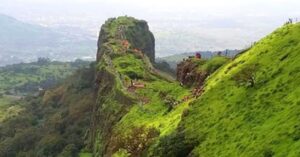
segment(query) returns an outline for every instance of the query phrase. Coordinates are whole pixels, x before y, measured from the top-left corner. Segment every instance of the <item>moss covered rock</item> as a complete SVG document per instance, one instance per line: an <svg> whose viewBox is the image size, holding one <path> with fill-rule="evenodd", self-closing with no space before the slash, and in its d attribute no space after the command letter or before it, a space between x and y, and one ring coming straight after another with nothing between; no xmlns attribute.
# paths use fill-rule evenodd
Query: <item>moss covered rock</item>
<svg viewBox="0 0 300 157"><path fill-rule="evenodd" d="M116 45L120 44L123 41L127 41L130 43L130 47L131 49L135 49L140 51L147 55L152 62L154 62L155 58L155 40L153 35L150 31L147 22L143 20L138 20L132 17L122 16L121 17L108 19L102 26L100 32L98 42L98 46L97 61L101 57L105 50L106 51L110 51L110 53L121 53L119 52L123 50L106 49L105 44L109 44L113 43Z"/></svg>

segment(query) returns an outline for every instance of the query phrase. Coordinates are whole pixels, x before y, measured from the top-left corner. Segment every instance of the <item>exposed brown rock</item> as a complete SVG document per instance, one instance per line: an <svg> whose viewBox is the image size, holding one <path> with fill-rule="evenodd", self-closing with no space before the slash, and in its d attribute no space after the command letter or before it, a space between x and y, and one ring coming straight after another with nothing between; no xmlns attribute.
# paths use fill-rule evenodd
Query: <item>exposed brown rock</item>
<svg viewBox="0 0 300 157"><path fill-rule="evenodd" d="M197 64L190 59L186 59L177 65L177 80L183 85L190 86L201 87L203 84L206 78L208 77L209 73L205 71L198 71L197 68Z"/></svg>

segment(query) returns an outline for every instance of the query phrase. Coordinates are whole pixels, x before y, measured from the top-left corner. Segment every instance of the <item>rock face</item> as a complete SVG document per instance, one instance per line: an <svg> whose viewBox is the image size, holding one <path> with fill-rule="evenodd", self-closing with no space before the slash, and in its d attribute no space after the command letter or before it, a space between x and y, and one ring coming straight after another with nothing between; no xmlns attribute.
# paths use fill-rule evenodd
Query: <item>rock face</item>
<svg viewBox="0 0 300 157"><path fill-rule="evenodd" d="M190 60L186 60L181 62L177 65L177 79L182 85L191 86L201 87L203 84L205 80L209 74L207 71L197 71L197 67L198 67L196 63Z"/></svg>
<svg viewBox="0 0 300 157"><path fill-rule="evenodd" d="M116 40L122 41L126 41L130 43L130 47L131 49L135 49L142 52L148 56L151 62L154 62L155 58L155 40L153 35L150 31L147 22L143 20L138 20L132 17L123 16L125 17L112 18L108 19L102 26L100 32L98 42L98 46L97 61L99 61L99 59L103 53L106 49L105 43L109 43L119 42Z"/></svg>
<svg viewBox="0 0 300 157"><path fill-rule="evenodd" d="M196 88L200 88L204 83L205 79L223 65L228 62L229 58L220 56L216 56L208 60L203 59L193 58L186 59L181 62L177 65L177 80L182 84L188 86L195 86Z"/></svg>
<svg viewBox="0 0 300 157"><path fill-rule="evenodd" d="M94 147L93 151L95 156L111 156L114 151L112 140L112 131L115 124L119 122L122 117L126 114L135 100L126 93L127 84L126 80L133 79L129 76L139 76L140 79L149 72L148 71L151 68L146 66L146 59L149 66L154 62L155 54L155 43L153 34L150 32L146 21L140 20L130 17L109 18L101 28L98 41L97 62L97 72L95 80L95 87L97 100L93 107L92 126L90 131L91 143Z"/></svg>
<svg viewBox="0 0 300 157"><path fill-rule="evenodd" d="M147 128L140 127L141 123L138 119L149 119L165 118L166 122L169 116L173 116L172 111L182 113L184 108L175 108L172 106L182 104L189 100L191 95L186 95L186 89L173 82L168 79L157 70L150 61L154 62L154 38L148 27L147 22L128 17L119 17L107 20L101 29L99 38L95 80L95 95L96 101L93 105L92 126L90 130L91 148L94 156L110 157L122 152L124 149L133 156L141 156L150 146L154 139L160 137L160 130L171 128L175 130L176 125L171 125L171 123L167 125L160 123L159 127L152 126L150 121L145 127L151 126L150 130ZM206 61L201 59L193 60L189 62L183 62L179 69L178 76L184 84L197 85L203 83L208 74L211 70L210 66L205 65ZM199 70L199 64L207 68ZM200 93L202 90L196 90L195 93ZM132 133L135 135L127 136ZM149 107L148 109L143 107Z"/></svg>

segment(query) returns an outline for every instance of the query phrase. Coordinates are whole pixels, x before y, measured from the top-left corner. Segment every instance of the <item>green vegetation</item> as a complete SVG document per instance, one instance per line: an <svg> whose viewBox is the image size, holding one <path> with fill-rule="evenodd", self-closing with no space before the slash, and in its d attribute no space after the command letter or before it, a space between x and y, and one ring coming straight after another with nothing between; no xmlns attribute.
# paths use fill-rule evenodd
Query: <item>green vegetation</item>
<svg viewBox="0 0 300 157"><path fill-rule="evenodd" d="M171 110L169 110L169 107L165 100L166 100L166 97L170 97L174 98L174 103L181 100L184 96L188 94L188 90L181 87L176 83L168 83L164 81L159 80L149 83L147 83L145 88L137 91L138 96L140 99L137 104L133 106L127 114L122 119L116 127L116 131L118 131L122 134L127 132L125 131L135 127L144 125L148 127L154 127L158 129L162 135L167 133L171 130L175 129L180 120L181 112L187 107L187 103L178 104Z"/></svg>
<svg viewBox="0 0 300 157"><path fill-rule="evenodd" d="M38 88L45 88L49 87L59 80L61 80L71 75L74 71L80 67L87 66L89 62L79 60L75 62L52 62L46 59L41 58L39 61L31 63L23 63L12 65L7 66L0 69L0 92L4 92L8 90L15 91L17 93L11 93L13 94L30 92L34 91Z"/></svg>
<svg viewBox="0 0 300 157"><path fill-rule="evenodd" d="M35 156L44 157L48 156L67 157L76 157L86 146L84 142L90 140L87 136L87 131L91 121L90 116L92 111L91 108L95 101L93 93L94 77L94 65L93 67L80 69L73 75L69 77L59 86L46 91L38 96L28 96L23 99L18 101L22 108L19 114L5 119L0 126L0 157L29 156ZM88 153L83 153L82 156L88 156Z"/></svg>
<svg viewBox="0 0 300 157"><path fill-rule="evenodd" d="M81 153L80 152L79 157L92 157L92 153Z"/></svg>
<svg viewBox="0 0 300 157"><path fill-rule="evenodd" d="M188 115L181 122L185 136L185 141L196 139L198 143L194 145L194 149L190 150L194 156L219 156L288 156L295 157L300 155L299 127L299 96L300 88L298 88L300 81L299 65L300 51L300 24L290 24L280 28L265 38L260 41L249 50L211 76L206 83L205 91L202 96L191 104ZM245 80L242 84L238 80Z"/></svg>
<svg viewBox="0 0 300 157"><path fill-rule="evenodd" d="M117 66L116 67L116 69L119 73L128 77L131 79L139 79L143 78L146 72L145 65L141 59L138 59L136 55L132 54L126 54L113 59L113 65Z"/></svg>
<svg viewBox="0 0 300 157"><path fill-rule="evenodd" d="M18 99L18 96L17 98L15 97L1 96L0 99L0 122L1 122L6 119L10 117L18 115L23 109L21 105L17 102L16 103L16 99Z"/></svg>
<svg viewBox="0 0 300 157"><path fill-rule="evenodd" d="M156 60L153 66L161 71L165 72L166 73L175 78L176 76L176 70L171 68L171 66L165 61L158 61Z"/></svg>
<svg viewBox="0 0 300 157"><path fill-rule="evenodd" d="M167 62L173 70L176 70L177 64L181 62L184 58L185 59L189 58L189 56L195 56L196 53L200 53L203 60L204 59L210 59L219 54L220 52L221 54L219 55L229 58L233 58L238 54L246 50L230 50L226 49L228 50L218 51L202 51L185 53L177 54L172 55L163 57L161 58L157 58L156 61L163 62Z"/></svg>
<svg viewBox="0 0 300 157"><path fill-rule="evenodd" d="M108 19L105 23L101 28L101 32L98 43L102 43L101 47L104 48L104 47L108 48L109 51L113 51L112 55L116 53L118 53L126 51L124 48L123 42L127 41L129 45L127 46L133 50L137 50L141 51L146 55L147 55L151 62L154 62L155 57L154 46L154 37L152 33L150 32L146 21L140 20L138 20L132 17L123 16L121 17Z"/></svg>
<svg viewBox="0 0 300 157"><path fill-rule="evenodd" d="M190 87L194 87L200 90L193 92L195 95L199 95L202 89L204 83L207 77L209 76L221 67L226 64L229 63L230 59L226 57L220 56L215 56L210 59L206 59L192 58L186 59L179 63L177 67L177 80L183 85Z"/></svg>
<svg viewBox="0 0 300 157"><path fill-rule="evenodd" d="M86 107L83 106L87 100L83 98L79 101L76 95L70 90L66 90L63 88L74 88L78 86L68 84L64 86L50 91L46 91L44 97L38 96L45 92L38 89L54 88L58 84L71 75L76 69L87 66L89 62L79 61L66 63L60 62L51 62L47 59L40 58L38 62L30 63L25 63L7 66L0 69L0 133L0 156L6 157L21 156L50 156L54 154L64 157L69 156L73 156L79 152L82 146L81 136L83 127L82 124L72 122L72 118L80 116L78 110L86 113ZM69 95L61 99L59 95L65 92L69 92ZM66 102L72 103L72 109L62 105ZM71 139L65 137L66 134L78 139ZM78 121L87 121L89 117L82 117L82 120ZM80 81L80 86L84 85L84 81ZM75 83L75 79L68 79Z"/></svg>
<svg viewBox="0 0 300 157"><path fill-rule="evenodd" d="M137 44L141 45L140 41L129 41L128 48L120 38L118 33L120 26L138 29L123 32L132 36L143 34L138 26L140 21L129 17L120 17L108 20L102 28L99 43L97 62L88 68L83 68L79 70L60 85L45 91L38 96L27 97L14 103L24 106L21 110L14 112L15 116L8 117L0 124L0 156L9 157L37 156L42 157L50 156L69 157L111 156L115 157L162 156L172 157L187 156L221 157L258 156L264 157L283 156L298 157L300 153L300 125L299 121L300 97L300 66L298 61L300 57L300 24L287 24L257 43L251 48L232 60L225 57L217 56L209 60L192 58L182 63L186 68L192 70L187 72L191 77L195 73L196 82L200 82L201 88L193 86L189 88L169 79L153 66L148 56L131 45ZM139 39L147 41L144 37ZM199 92L194 96L195 90Z"/></svg>
<svg viewBox="0 0 300 157"><path fill-rule="evenodd" d="M39 90L46 89L54 86L61 81L72 74L75 70L81 67L88 66L89 62L78 60L74 62L51 62L49 59L41 58L37 62L29 63L24 63L12 65L0 68L0 122L9 117L14 116L22 110L23 110L22 105L17 105L20 104L16 101L25 96L29 94L34 94L39 92Z"/></svg>
<svg viewBox="0 0 300 157"><path fill-rule="evenodd" d="M221 67L222 66L227 63L228 63L229 58L219 56L215 56L210 59L202 61L195 61L197 65L197 62L198 64L198 66L197 67L199 72L200 71L205 71L209 73L210 74L211 74Z"/></svg>
<svg viewBox="0 0 300 157"><path fill-rule="evenodd" d="M135 46L131 46L127 49L124 49L124 45L117 38L109 37L102 43L101 57L97 66L99 75L99 86L97 106L99 107L98 112L99 116L96 123L102 121L94 134L98 134L94 144L94 155L99 156L103 153L113 156L140 156L147 149L153 145L151 144L157 143L158 139L174 131L177 127L181 119L181 115L187 107L188 103L191 99L183 101L184 97L190 94L189 89L179 86L179 83L173 82L161 72L153 67L148 57L143 51L137 50ZM133 27L125 31L132 36L144 34L143 30L135 26L140 24L136 21L124 26L124 17L113 19L105 24L101 29L114 34L114 30L120 26L129 27ZM129 41L130 45L144 45L138 41ZM147 39L134 37L142 42L148 43ZM107 139L112 141L106 144ZM137 30L128 30L135 28ZM126 19L131 21L131 18Z"/></svg>

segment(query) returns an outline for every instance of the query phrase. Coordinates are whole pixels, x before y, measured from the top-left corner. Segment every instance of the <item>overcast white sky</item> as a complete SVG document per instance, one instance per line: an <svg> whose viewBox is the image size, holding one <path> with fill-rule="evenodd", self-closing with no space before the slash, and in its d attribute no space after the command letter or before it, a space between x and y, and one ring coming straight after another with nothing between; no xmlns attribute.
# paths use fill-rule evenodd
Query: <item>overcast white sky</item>
<svg viewBox="0 0 300 157"><path fill-rule="evenodd" d="M171 53L164 52L168 49L176 53L184 51L205 50L213 50L229 48L242 48L266 35L282 24L289 18L300 18L300 0L148 0L150 1L142 0L0 0L0 13L4 13L15 17L24 21L41 24L49 26L66 25L83 28L91 32L96 36L100 26L106 18L122 15L128 15L147 20L150 26L157 38L157 48L159 55L163 56ZM176 48L170 44L170 42L176 44ZM181 49L177 50L180 45Z"/></svg>

